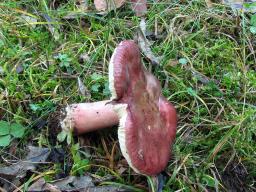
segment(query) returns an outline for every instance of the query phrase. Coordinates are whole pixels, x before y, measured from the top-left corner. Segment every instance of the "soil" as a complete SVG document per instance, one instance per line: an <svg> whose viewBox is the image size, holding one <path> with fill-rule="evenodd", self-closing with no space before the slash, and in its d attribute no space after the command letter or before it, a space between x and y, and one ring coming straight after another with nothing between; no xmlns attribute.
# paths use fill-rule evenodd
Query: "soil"
<svg viewBox="0 0 256 192"><path fill-rule="evenodd" d="M227 190L227 191L238 192L246 192L251 191L249 188L248 184L247 186L248 177L248 173L245 167L240 163L236 163L232 162L225 170L223 174L222 175L222 180Z"/></svg>

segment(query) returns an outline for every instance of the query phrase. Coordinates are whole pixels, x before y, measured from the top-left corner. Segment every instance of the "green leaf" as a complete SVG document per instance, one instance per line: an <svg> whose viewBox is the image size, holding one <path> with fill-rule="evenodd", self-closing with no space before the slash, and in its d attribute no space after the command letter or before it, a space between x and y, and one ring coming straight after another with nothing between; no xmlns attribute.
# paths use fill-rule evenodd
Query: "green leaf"
<svg viewBox="0 0 256 192"><path fill-rule="evenodd" d="M250 28L250 32L253 34L256 34L256 27L255 26L251 26Z"/></svg>
<svg viewBox="0 0 256 192"><path fill-rule="evenodd" d="M194 91L191 87L187 89L188 94L195 97L196 95L197 97L197 94L195 90Z"/></svg>
<svg viewBox="0 0 256 192"><path fill-rule="evenodd" d="M60 67L69 67L70 65L70 61L72 61L68 56L67 54L63 54L59 53L55 58L60 60Z"/></svg>
<svg viewBox="0 0 256 192"><path fill-rule="evenodd" d="M255 27L256 27L256 15L252 15L250 20L250 24Z"/></svg>
<svg viewBox="0 0 256 192"><path fill-rule="evenodd" d="M76 170L77 171L79 175L83 175L86 170L89 170L90 167L88 166L89 164L89 160L85 159L81 160L77 162L73 165L72 170Z"/></svg>
<svg viewBox="0 0 256 192"><path fill-rule="evenodd" d="M0 48L4 46L4 42L0 39Z"/></svg>
<svg viewBox="0 0 256 192"><path fill-rule="evenodd" d="M211 187L215 187L215 182L217 182L214 178L208 175L204 175L202 179L206 184L206 185Z"/></svg>
<svg viewBox="0 0 256 192"><path fill-rule="evenodd" d="M11 136L10 135L6 135L4 136L0 136L0 147L5 147L9 145L11 140Z"/></svg>
<svg viewBox="0 0 256 192"><path fill-rule="evenodd" d="M179 61L180 64L185 65L188 63L187 59L185 58L180 58Z"/></svg>
<svg viewBox="0 0 256 192"><path fill-rule="evenodd" d="M92 80L97 81L103 78L103 76L99 74L95 73L94 72L91 76Z"/></svg>
<svg viewBox="0 0 256 192"><path fill-rule="evenodd" d="M103 95L108 96L111 94L109 88L109 83L107 82L104 84Z"/></svg>
<svg viewBox="0 0 256 192"><path fill-rule="evenodd" d="M70 65L68 61L63 61L60 63L60 67L69 67Z"/></svg>
<svg viewBox="0 0 256 192"><path fill-rule="evenodd" d="M25 129L22 125L15 123L13 124L11 124L10 134L14 137L16 138L20 138L24 135Z"/></svg>
<svg viewBox="0 0 256 192"><path fill-rule="evenodd" d="M71 147L71 149L72 149L74 153L78 153L77 152L79 149L80 148L79 143L75 143L77 144L73 144Z"/></svg>
<svg viewBox="0 0 256 192"><path fill-rule="evenodd" d="M4 121L0 121L0 136L9 134L10 126L8 122Z"/></svg>
<svg viewBox="0 0 256 192"><path fill-rule="evenodd" d="M97 83L97 84L92 85L91 90L94 92L98 92L100 87L100 84Z"/></svg>
<svg viewBox="0 0 256 192"><path fill-rule="evenodd" d="M40 106L36 104L29 104L30 107L32 111L36 112L37 111L40 109Z"/></svg>
<svg viewBox="0 0 256 192"><path fill-rule="evenodd" d="M57 57L59 59L62 61L64 61L69 59L67 54L63 54L59 53Z"/></svg>
<svg viewBox="0 0 256 192"><path fill-rule="evenodd" d="M255 0L247 0L247 3L245 0L243 6L246 8L254 8L256 6L256 2L252 2ZM233 1L234 1L235 0L233 0Z"/></svg>
<svg viewBox="0 0 256 192"><path fill-rule="evenodd" d="M72 141L72 133L70 131L67 135L67 144L70 145Z"/></svg>
<svg viewBox="0 0 256 192"><path fill-rule="evenodd" d="M63 131L60 132L57 136L58 141L63 142L66 138L68 133L67 132L63 130Z"/></svg>

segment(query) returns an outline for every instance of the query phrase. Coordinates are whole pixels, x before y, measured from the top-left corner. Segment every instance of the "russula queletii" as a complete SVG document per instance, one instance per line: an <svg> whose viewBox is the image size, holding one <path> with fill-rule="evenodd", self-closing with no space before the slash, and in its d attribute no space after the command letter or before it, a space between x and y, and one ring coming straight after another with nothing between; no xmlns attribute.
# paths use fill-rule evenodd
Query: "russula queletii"
<svg viewBox="0 0 256 192"><path fill-rule="evenodd" d="M91 103L74 104L66 107L66 117L61 121L61 125L64 130L74 129L76 133L80 134L106 127L110 127L119 123L118 136L121 152L135 172L146 175L156 175L165 169L170 157L171 146L175 139L177 122L177 117L175 108L161 94L161 89L159 81L150 73L146 70L141 61L140 52L136 43L131 40L127 40L120 43L112 55L109 67L109 86L112 96L110 100Z"/></svg>

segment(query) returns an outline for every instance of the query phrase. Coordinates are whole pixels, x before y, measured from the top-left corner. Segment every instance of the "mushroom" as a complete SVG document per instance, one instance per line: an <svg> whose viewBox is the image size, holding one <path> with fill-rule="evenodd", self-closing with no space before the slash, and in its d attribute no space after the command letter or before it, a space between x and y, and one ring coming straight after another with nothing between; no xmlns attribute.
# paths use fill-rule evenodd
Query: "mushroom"
<svg viewBox="0 0 256 192"><path fill-rule="evenodd" d="M104 101L91 104L76 104L75 107L67 108L65 117L61 124L63 129L75 128L77 133L82 133L100 128L107 127L113 125L117 125L119 120L118 137L121 151L130 166L136 172L141 174L154 176L164 170L170 157L170 148L175 139L177 122L177 117L175 109L161 94L161 87L159 82L152 74L147 71L141 62L140 52L136 43L131 40L127 40L120 43L112 55L109 67L109 88L112 94L110 101Z"/></svg>
<svg viewBox="0 0 256 192"><path fill-rule="evenodd" d="M65 110L63 111L63 115L62 119L60 123L61 126L64 131L69 132L70 130L75 132L78 135L97 130L110 127L114 125L118 125L119 121L119 119L117 115L113 110L112 106L108 104L109 100L104 100L106 101L102 101L90 103L82 103L74 104L66 106Z"/></svg>

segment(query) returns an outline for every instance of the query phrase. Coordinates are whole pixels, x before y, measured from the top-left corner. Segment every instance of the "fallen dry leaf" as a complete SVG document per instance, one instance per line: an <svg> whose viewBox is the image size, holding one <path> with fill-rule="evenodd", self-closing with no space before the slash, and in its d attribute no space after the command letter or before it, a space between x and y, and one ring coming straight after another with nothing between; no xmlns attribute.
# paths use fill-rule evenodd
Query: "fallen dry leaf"
<svg viewBox="0 0 256 192"><path fill-rule="evenodd" d="M60 37L60 34L57 28L59 27L58 24L57 20L56 20L52 18L48 15L45 13L43 14L42 15L44 19L45 19L47 23L48 29L56 41L58 41Z"/></svg>
<svg viewBox="0 0 256 192"><path fill-rule="evenodd" d="M36 24L37 22L37 18L35 17L30 16L26 15L22 15L20 18L24 21L26 21L24 22L33 28L37 27L36 26L35 22Z"/></svg>
<svg viewBox="0 0 256 192"><path fill-rule="evenodd" d="M64 191L71 192L120 192L126 191L120 187L108 186L104 186L96 187L93 182L92 178L89 176L84 176L78 177L74 176L70 176L65 178L48 183L42 178L41 178L34 183L28 188L28 192L40 192L44 191L55 192L60 192Z"/></svg>
<svg viewBox="0 0 256 192"><path fill-rule="evenodd" d="M89 98L91 97L91 95L89 91L80 78L81 77L77 77L78 89L80 94Z"/></svg>
<svg viewBox="0 0 256 192"><path fill-rule="evenodd" d="M100 186L96 187L92 187L87 190L87 192L131 192L131 190L127 190L120 188L122 187L108 186Z"/></svg>
<svg viewBox="0 0 256 192"><path fill-rule="evenodd" d="M43 179L42 178L38 180L38 181L34 183L29 187L28 191L48 191L46 190L52 191L53 189L56 191L81 191L94 186L93 181L92 183L92 178L88 176L77 177L73 176L71 176L49 183L45 183L47 182Z"/></svg>
<svg viewBox="0 0 256 192"><path fill-rule="evenodd" d="M119 8L127 2L127 0L94 0L94 4L97 11L104 13L107 13L118 8ZM128 0L129 3L131 3L131 6L136 15L140 17L145 15L147 12L147 0Z"/></svg>
<svg viewBox="0 0 256 192"><path fill-rule="evenodd" d="M248 1L242 0L225 0L221 1L225 4L227 4L229 6L234 10L242 10L246 12L254 12L255 14L256 10L256 6L248 6L248 5L256 2L256 0L246 0Z"/></svg>
<svg viewBox="0 0 256 192"><path fill-rule="evenodd" d="M12 164L11 166L1 167L0 168L0 185L7 191L14 191L21 183L19 181L25 177L28 171L34 171L38 165L38 164L45 163L45 162L48 157L51 151L47 148L42 148L30 146L27 148L29 149L29 153L28 154L24 160L20 160L16 163Z"/></svg>
<svg viewBox="0 0 256 192"><path fill-rule="evenodd" d="M77 6L80 11L87 11L88 9L88 0L77 0Z"/></svg>
<svg viewBox="0 0 256 192"><path fill-rule="evenodd" d="M147 10L147 0L130 0L131 2L132 8L137 16L144 16L146 14Z"/></svg>
<svg viewBox="0 0 256 192"><path fill-rule="evenodd" d="M16 73L19 74L23 72L23 70L24 70L22 65L20 63L17 67L16 65Z"/></svg>
<svg viewBox="0 0 256 192"><path fill-rule="evenodd" d="M116 9L122 6L125 2L125 0L94 0L94 4L97 11L104 12L108 12L112 10Z"/></svg>
<svg viewBox="0 0 256 192"><path fill-rule="evenodd" d="M79 57L79 61L80 63L84 63L90 61L90 58L88 54L86 53L88 52L86 52L82 53Z"/></svg>
<svg viewBox="0 0 256 192"><path fill-rule="evenodd" d="M36 166L40 163L44 163L48 157L50 153L50 150L47 148L39 148L37 147L29 146L29 152L25 160L21 160L14 164L10 166L0 168L0 176L7 179L12 179L17 178L21 179L21 178L25 177L27 171L31 171L35 170Z"/></svg>
<svg viewBox="0 0 256 192"><path fill-rule="evenodd" d="M211 0L205 0L206 4L208 8L211 8L213 5Z"/></svg>

